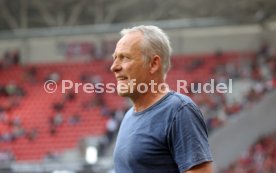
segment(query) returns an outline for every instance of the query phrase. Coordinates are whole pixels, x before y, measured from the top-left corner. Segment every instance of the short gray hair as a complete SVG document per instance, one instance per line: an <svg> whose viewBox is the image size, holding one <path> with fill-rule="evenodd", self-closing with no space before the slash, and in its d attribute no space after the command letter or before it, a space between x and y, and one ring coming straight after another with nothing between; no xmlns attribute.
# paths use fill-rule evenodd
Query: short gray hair
<svg viewBox="0 0 276 173"><path fill-rule="evenodd" d="M123 36L129 33L136 32L140 32L143 34L144 38L141 47L142 45L142 51L145 57L143 58L145 58L147 62L151 56L156 55L160 56L162 60L162 71L165 76L166 76L166 74L170 68L171 64L170 63L170 55L171 57L172 50L168 36L159 28L158 27L149 25L150 26L141 25L140 26L136 26L132 28L124 29L120 32L122 36Z"/></svg>

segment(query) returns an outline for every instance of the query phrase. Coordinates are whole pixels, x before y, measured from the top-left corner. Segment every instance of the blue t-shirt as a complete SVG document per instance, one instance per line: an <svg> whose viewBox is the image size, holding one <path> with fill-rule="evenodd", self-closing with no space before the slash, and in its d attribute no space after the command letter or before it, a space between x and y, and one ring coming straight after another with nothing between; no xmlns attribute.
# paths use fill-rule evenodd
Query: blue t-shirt
<svg viewBox="0 0 276 173"><path fill-rule="evenodd" d="M117 139L114 154L115 173L181 173L190 169L190 168L203 162L212 161L212 157L209 147L207 129L201 112L192 100L188 97L178 93L171 91L156 103L142 112L135 112L133 107L126 114L121 125Z"/></svg>

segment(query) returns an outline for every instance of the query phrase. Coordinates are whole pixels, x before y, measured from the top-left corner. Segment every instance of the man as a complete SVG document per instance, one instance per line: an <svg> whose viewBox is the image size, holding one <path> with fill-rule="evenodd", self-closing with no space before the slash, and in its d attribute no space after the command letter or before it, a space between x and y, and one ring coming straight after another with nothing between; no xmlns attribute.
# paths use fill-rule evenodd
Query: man
<svg viewBox="0 0 276 173"><path fill-rule="evenodd" d="M115 173L212 173L212 159L207 138L207 132L203 117L200 111L190 98L170 90L165 83L166 73L169 71L171 50L170 43L165 33L157 27L153 26L138 26L130 29L125 29L121 31L122 37L118 42L113 57L113 63L110 70L115 74L117 81L117 91L120 96L127 97L133 102L133 106L126 114L121 125L117 139L114 153Z"/></svg>

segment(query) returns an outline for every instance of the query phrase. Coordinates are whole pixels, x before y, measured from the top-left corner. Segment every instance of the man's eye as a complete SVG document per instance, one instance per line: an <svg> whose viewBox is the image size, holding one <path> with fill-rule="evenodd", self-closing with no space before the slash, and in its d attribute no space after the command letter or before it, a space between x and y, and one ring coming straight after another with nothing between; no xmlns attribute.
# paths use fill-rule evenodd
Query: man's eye
<svg viewBox="0 0 276 173"><path fill-rule="evenodd" d="M123 59L131 59L127 56L124 56Z"/></svg>
<svg viewBox="0 0 276 173"><path fill-rule="evenodd" d="M125 56L121 56L120 59L121 60L125 60L127 58Z"/></svg>
<svg viewBox="0 0 276 173"><path fill-rule="evenodd" d="M119 57L115 57L114 60L118 58L120 61L127 60L130 58L127 56L117 56Z"/></svg>

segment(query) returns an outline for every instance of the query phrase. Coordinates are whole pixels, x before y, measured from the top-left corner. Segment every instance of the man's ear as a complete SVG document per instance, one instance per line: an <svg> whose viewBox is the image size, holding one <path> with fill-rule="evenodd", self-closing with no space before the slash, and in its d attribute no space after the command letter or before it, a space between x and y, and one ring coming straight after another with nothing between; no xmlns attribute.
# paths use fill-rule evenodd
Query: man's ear
<svg viewBox="0 0 276 173"><path fill-rule="evenodd" d="M150 73L153 74L159 70L160 70L161 66L162 66L161 61L161 60L160 56L156 55L152 56L154 57L151 57L149 65L150 67Z"/></svg>

